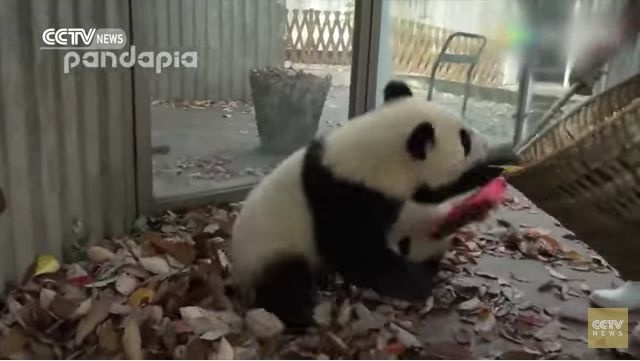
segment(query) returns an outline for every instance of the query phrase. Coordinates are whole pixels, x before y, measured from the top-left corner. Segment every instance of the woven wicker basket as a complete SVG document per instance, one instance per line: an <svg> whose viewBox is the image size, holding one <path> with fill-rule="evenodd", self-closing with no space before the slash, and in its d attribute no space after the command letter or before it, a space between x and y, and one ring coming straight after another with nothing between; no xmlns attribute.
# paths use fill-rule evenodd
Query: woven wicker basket
<svg viewBox="0 0 640 361"><path fill-rule="evenodd" d="M601 254L627 278L640 279L640 73L630 79L589 100L570 113L554 128L525 150L521 155L527 167L511 176L509 181L545 211L555 217Z"/></svg>

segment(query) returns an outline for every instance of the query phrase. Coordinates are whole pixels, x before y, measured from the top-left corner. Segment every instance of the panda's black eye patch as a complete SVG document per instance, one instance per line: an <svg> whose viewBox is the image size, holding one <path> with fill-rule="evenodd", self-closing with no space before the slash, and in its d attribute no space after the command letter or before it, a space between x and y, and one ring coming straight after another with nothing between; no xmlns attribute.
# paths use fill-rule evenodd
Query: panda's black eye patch
<svg viewBox="0 0 640 361"><path fill-rule="evenodd" d="M410 241L409 237L405 237L401 239L398 244L399 251L402 256L406 256L409 254L410 250L410 245L411 241Z"/></svg>
<svg viewBox="0 0 640 361"><path fill-rule="evenodd" d="M471 150L471 138L469 132L465 129L461 129L459 133L460 139L463 149L466 158L469 154Z"/></svg>
<svg viewBox="0 0 640 361"><path fill-rule="evenodd" d="M432 124L428 122L424 122L415 127L407 140L406 147L408 152L414 159L421 160L426 160L427 146L435 144L435 130Z"/></svg>

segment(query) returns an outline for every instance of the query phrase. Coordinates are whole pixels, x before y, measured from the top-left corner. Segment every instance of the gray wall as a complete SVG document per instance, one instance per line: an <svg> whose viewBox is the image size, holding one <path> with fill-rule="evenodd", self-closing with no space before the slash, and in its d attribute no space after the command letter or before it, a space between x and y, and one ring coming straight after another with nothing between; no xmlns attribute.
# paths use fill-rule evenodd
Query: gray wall
<svg viewBox="0 0 640 361"><path fill-rule="evenodd" d="M37 254L48 251L60 257L63 244L84 236L95 240L105 234L116 234L124 231L135 217L134 128L130 70L76 70L64 75L62 68L63 52L40 50L42 30L51 27L108 27L129 29L128 1L121 0L54 0L1 0L0 5L0 124L0 187L7 198L8 208L0 217L0 288L5 280L18 278ZM81 225L79 236L74 233L74 225Z"/></svg>
<svg viewBox="0 0 640 361"><path fill-rule="evenodd" d="M281 66L285 62L284 39L286 28L286 17L284 5L278 0L135 0L136 21L134 25L134 40L137 47L153 50L198 51L198 69L174 69L168 70L159 75L148 76L149 92L152 99L170 100L219 99L250 100L250 93L248 75L251 68L270 65Z"/></svg>

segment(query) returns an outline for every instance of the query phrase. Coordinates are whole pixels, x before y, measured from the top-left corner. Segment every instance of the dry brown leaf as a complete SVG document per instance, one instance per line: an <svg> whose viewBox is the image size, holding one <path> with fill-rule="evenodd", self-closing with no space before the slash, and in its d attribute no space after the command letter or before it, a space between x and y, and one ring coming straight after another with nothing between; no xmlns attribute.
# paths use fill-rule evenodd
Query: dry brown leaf
<svg viewBox="0 0 640 361"><path fill-rule="evenodd" d="M230 311L215 311L207 310L194 306L180 308L181 319L188 324L193 332L199 335L211 330L218 330L227 333L237 330L241 327L242 319L234 313Z"/></svg>
<svg viewBox="0 0 640 361"><path fill-rule="evenodd" d="M76 319L84 316L88 313L91 308L91 306L93 301L90 297L81 302L80 303L74 312L70 317L70 319Z"/></svg>
<svg viewBox="0 0 640 361"><path fill-rule="evenodd" d="M111 251L103 247L97 246L92 246L87 249L86 253L88 258L94 263L98 264L108 262L115 258L115 254Z"/></svg>
<svg viewBox="0 0 640 361"><path fill-rule="evenodd" d="M585 293L589 294L591 291L590 287L585 283L581 283L580 286L580 290Z"/></svg>
<svg viewBox="0 0 640 361"><path fill-rule="evenodd" d="M69 300L65 298L60 295L56 295L50 305L51 312L61 319L66 319L71 317L77 309L80 303Z"/></svg>
<svg viewBox="0 0 640 361"><path fill-rule="evenodd" d="M123 333L122 342L123 348L126 356L130 359L136 360L140 360L144 359L144 356L142 348L142 341L139 327L137 322L133 321L126 325Z"/></svg>
<svg viewBox="0 0 640 361"><path fill-rule="evenodd" d="M457 306L457 309L462 312L474 312L478 311L483 307L483 303L477 298L479 297L474 297L470 299L461 303Z"/></svg>
<svg viewBox="0 0 640 361"><path fill-rule="evenodd" d="M498 328L499 330L500 335L506 339L518 344L522 344L524 340L522 339L521 335L517 332L515 328L510 325L502 325L504 326Z"/></svg>
<svg viewBox="0 0 640 361"><path fill-rule="evenodd" d="M246 317L246 324L250 331L258 338L265 339L273 337L278 335L284 331L284 324L273 314L261 308L259 309L253 309L247 312Z"/></svg>
<svg viewBox="0 0 640 361"><path fill-rule="evenodd" d="M550 322L546 325L537 331L534 335L535 338L541 341L553 340L557 339L560 332L562 326L560 322L556 320Z"/></svg>
<svg viewBox="0 0 640 361"><path fill-rule="evenodd" d="M478 315L478 318L475 324L474 329L479 335L485 339L489 339L495 334L496 326L496 320L493 314L490 310L485 308L480 311Z"/></svg>
<svg viewBox="0 0 640 361"><path fill-rule="evenodd" d="M196 252L194 246L184 241L176 241L168 239L157 238L153 240L153 245L164 252L170 255L183 265L191 265L194 261L196 257Z"/></svg>
<svg viewBox="0 0 640 361"><path fill-rule="evenodd" d="M108 317L110 308L113 300L109 298L103 298L92 302L91 308L87 314L79 323L76 329L75 343L79 345L89 334L93 332L96 326L102 322Z"/></svg>
<svg viewBox="0 0 640 361"><path fill-rule="evenodd" d="M351 320L352 311L352 307L348 300L344 300L340 307L338 311L337 320L336 320L339 325L344 326L348 324Z"/></svg>
<svg viewBox="0 0 640 361"><path fill-rule="evenodd" d="M56 358L56 356L53 349L50 345L40 342L36 340L30 340L29 347L32 352L34 359L45 360L50 360Z"/></svg>
<svg viewBox="0 0 640 361"><path fill-rule="evenodd" d="M537 359L537 357L541 354L532 354L524 350L509 350L504 352L503 352L499 355L499 359L504 360L532 360Z"/></svg>
<svg viewBox="0 0 640 361"><path fill-rule="evenodd" d="M372 313L371 312L365 305L360 302L356 304L355 303L354 308L355 314L357 315L359 319L367 319L372 317Z"/></svg>
<svg viewBox="0 0 640 361"><path fill-rule="evenodd" d="M140 258L140 263L144 268L146 270L154 274L159 275L163 275L167 274L171 272L171 268L167 261L164 257L156 256L151 257L146 257Z"/></svg>
<svg viewBox="0 0 640 361"><path fill-rule="evenodd" d="M325 300L317 305L314 309L313 318L319 325L324 326L329 326L331 323L331 319L333 304L331 301Z"/></svg>
<svg viewBox="0 0 640 361"><path fill-rule="evenodd" d="M66 275L67 281L71 280L78 279L89 276L87 271L79 264L78 263L74 263L65 266L66 270Z"/></svg>
<svg viewBox="0 0 640 361"><path fill-rule="evenodd" d="M102 350L108 354L115 354L121 350L121 338L113 325L112 320L106 320L100 327L98 331L98 344L101 350Z"/></svg>
<svg viewBox="0 0 640 361"><path fill-rule="evenodd" d="M549 340L547 341L542 342L542 348L545 353L553 353L561 351L562 345L559 341L555 340Z"/></svg>
<svg viewBox="0 0 640 361"><path fill-rule="evenodd" d="M233 360L234 358L234 352L233 348L229 342L223 337L220 342L218 348L218 350L216 354L214 359L219 360Z"/></svg>
<svg viewBox="0 0 640 361"><path fill-rule="evenodd" d="M542 352L532 345L524 345L523 347L523 351L527 353L532 355L541 356L542 354Z"/></svg>
<svg viewBox="0 0 640 361"><path fill-rule="evenodd" d="M183 269L188 266L186 265L181 263L169 254L166 254L165 257L169 265L174 269Z"/></svg>
<svg viewBox="0 0 640 361"><path fill-rule="evenodd" d="M405 347L410 348L418 348L422 347L422 343L418 340L416 336L397 325L392 323L389 328L394 331L397 338Z"/></svg>
<svg viewBox="0 0 640 361"><path fill-rule="evenodd" d="M117 315L127 315L131 313L134 309L131 305L127 304L113 303L110 309L110 314Z"/></svg>
<svg viewBox="0 0 640 361"><path fill-rule="evenodd" d="M126 273L121 273L118 277L115 283L115 287L118 292L123 295L126 296L130 295L137 287L137 280L133 277Z"/></svg>
<svg viewBox="0 0 640 361"><path fill-rule="evenodd" d="M418 312L423 315L428 313L433 309L434 303L434 298L433 296L429 296L426 301L424 307Z"/></svg>
<svg viewBox="0 0 640 361"><path fill-rule="evenodd" d="M3 335L0 339L0 357L7 359L12 358L13 355L22 351L26 345L28 341L28 337L25 332L21 325L16 325L9 329L7 333Z"/></svg>
<svg viewBox="0 0 640 361"><path fill-rule="evenodd" d="M131 276L140 279L146 279L150 277L151 276L149 272L144 269L141 265L137 264L133 265L128 265L121 268L121 271L127 273Z"/></svg>
<svg viewBox="0 0 640 361"><path fill-rule="evenodd" d="M558 279L563 280L567 280L568 278L564 275L553 268L549 266L545 266L551 276Z"/></svg>
<svg viewBox="0 0 640 361"><path fill-rule="evenodd" d="M544 232L535 229L531 229L527 232L527 236L531 237L531 239L536 241L539 245L541 250L548 255L553 256L558 255L562 253L562 249L558 241L550 235Z"/></svg>
<svg viewBox="0 0 640 361"><path fill-rule="evenodd" d="M581 254L575 250L570 250L566 252L563 255L564 258L573 262L575 262L586 261L582 255L583 254Z"/></svg>
<svg viewBox="0 0 640 361"><path fill-rule="evenodd" d="M211 331L207 331L201 335L200 336L201 339L209 341L214 341L219 339L228 334L228 332L224 330L209 330Z"/></svg>
<svg viewBox="0 0 640 361"><path fill-rule="evenodd" d="M161 336L162 344L167 350L171 350L175 348L177 343L177 334L175 324L175 322L168 321L165 326Z"/></svg>
<svg viewBox="0 0 640 361"><path fill-rule="evenodd" d="M40 306L41 307L46 310L49 310L51 303L57 295L58 294L54 291L50 289L46 288L42 288L40 292L39 298Z"/></svg>
<svg viewBox="0 0 640 361"><path fill-rule="evenodd" d="M187 345L184 356L184 359L189 360L201 360L206 359L209 353L209 349L203 340L197 338L193 338Z"/></svg>
<svg viewBox="0 0 640 361"><path fill-rule="evenodd" d="M229 270L231 266L231 264L226 254L222 249L218 249L217 251L217 255L218 261L223 270Z"/></svg>

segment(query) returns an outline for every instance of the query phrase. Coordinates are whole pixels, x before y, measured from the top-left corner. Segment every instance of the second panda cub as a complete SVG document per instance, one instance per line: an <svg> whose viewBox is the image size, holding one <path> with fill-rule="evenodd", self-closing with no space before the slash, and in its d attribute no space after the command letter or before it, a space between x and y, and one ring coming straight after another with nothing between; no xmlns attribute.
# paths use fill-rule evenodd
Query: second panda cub
<svg viewBox="0 0 640 361"><path fill-rule="evenodd" d="M326 271L337 272L345 281L363 288L370 288L382 295L411 300L423 300L431 293L433 280L438 271L438 258L412 263L389 247L389 240L407 202L435 207L457 197L462 197L500 176L502 170L492 167L498 161L489 150L487 142L468 128L455 116L422 99L415 98L406 84L392 81L385 87L385 104L377 109L353 119L345 125L316 140L288 157L253 189L246 200L234 225L231 243L232 270L235 281L253 307L262 307L274 313L290 327L303 327L311 323L317 290L318 276Z"/></svg>

